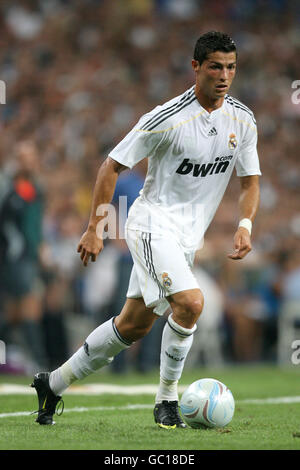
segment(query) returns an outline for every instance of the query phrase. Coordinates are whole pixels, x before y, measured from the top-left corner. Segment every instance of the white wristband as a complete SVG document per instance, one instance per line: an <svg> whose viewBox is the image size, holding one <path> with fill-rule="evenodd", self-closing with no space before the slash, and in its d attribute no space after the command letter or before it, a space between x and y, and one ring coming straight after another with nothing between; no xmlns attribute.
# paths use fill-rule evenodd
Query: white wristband
<svg viewBox="0 0 300 470"><path fill-rule="evenodd" d="M242 227L248 230L250 235L251 235L252 227L252 221L250 219L246 218L245 218L241 220L240 221L238 227Z"/></svg>

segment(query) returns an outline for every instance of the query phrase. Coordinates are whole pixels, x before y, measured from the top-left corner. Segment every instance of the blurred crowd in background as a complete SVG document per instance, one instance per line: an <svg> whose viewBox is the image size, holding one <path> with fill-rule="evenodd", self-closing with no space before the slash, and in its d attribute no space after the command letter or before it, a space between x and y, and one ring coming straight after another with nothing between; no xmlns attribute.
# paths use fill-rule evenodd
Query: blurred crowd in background
<svg viewBox="0 0 300 470"><path fill-rule="evenodd" d="M300 190L299 139L300 105L292 101L292 83L300 78L300 3L289 0L40 0L8 1L0 2L0 78L6 85L6 104L0 104L0 336L7 346L7 362L0 367L0 372L25 372L53 368L60 364L76 349L95 326L119 312L124 302L132 263L126 244L122 238L106 241L104 250L97 262L84 269L77 251L77 246L88 220L92 192L98 168L109 152L126 134L142 114L184 91L194 83L191 61L196 40L203 33L212 30L225 31L236 41L238 52L237 75L230 93L252 109L257 119L259 136L258 149L262 168L260 209L253 228L253 250L243 261L235 262L228 259L238 221L239 180L234 173L222 204L205 237L204 247L197 255L195 270L206 301L188 362L190 366L265 361L288 363L292 352L291 345L300 316ZM151 333L117 358L110 367L115 373L135 369L143 372L157 366L159 362L161 332L166 318L160 318ZM128 208L142 188L148 162L144 161L131 171L122 172L113 199L118 209L119 196L128 196Z"/></svg>

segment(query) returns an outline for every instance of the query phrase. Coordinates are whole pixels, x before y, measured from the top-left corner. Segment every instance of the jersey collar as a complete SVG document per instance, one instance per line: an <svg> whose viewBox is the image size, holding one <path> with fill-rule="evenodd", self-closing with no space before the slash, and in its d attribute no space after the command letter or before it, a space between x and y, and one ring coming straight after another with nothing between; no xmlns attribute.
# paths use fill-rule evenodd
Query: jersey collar
<svg viewBox="0 0 300 470"><path fill-rule="evenodd" d="M196 96L195 91L195 85L194 87L194 94L196 98L195 102L202 112L202 116L208 120L208 121L212 121L214 119L221 113L224 108L225 102L225 97L228 95L225 95L222 105L222 106L211 112L208 112L200 103Z"/></svg>

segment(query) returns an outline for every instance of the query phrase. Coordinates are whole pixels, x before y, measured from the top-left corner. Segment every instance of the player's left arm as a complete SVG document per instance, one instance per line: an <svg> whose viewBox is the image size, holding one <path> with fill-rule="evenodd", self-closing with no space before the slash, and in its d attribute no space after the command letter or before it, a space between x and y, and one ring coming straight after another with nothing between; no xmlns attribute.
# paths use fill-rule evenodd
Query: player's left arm
<svg viewBox="0 0 300 470"><path fill-rule="evenodd" d="M250 219L251 223L253 223L258 209L260 192L259 185L259 176L257 175L240 177L241 187L241 193L239 199L239 206L240 220L245 219ZM251 240L251 234L247 228L239 226L234 236L234 252L228 255L228 258L235 260L243 259L252 249Z"/></svg>

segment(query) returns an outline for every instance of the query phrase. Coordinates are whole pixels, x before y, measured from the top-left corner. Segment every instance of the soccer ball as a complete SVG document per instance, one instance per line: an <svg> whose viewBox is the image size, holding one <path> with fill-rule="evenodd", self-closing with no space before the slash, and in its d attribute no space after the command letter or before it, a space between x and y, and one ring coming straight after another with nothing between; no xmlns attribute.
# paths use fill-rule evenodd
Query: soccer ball
<svg viewBox="0 0 300 470"><path fill-rule="evenodd" d="M208 428L220 427L224 427L232 420L234 412L235 406L233 395L226 385L219 381L211 378L205 378L193 382L184 392L180 401L180 408L183 419L187 424L193 428L210 427Z"/></svg>

